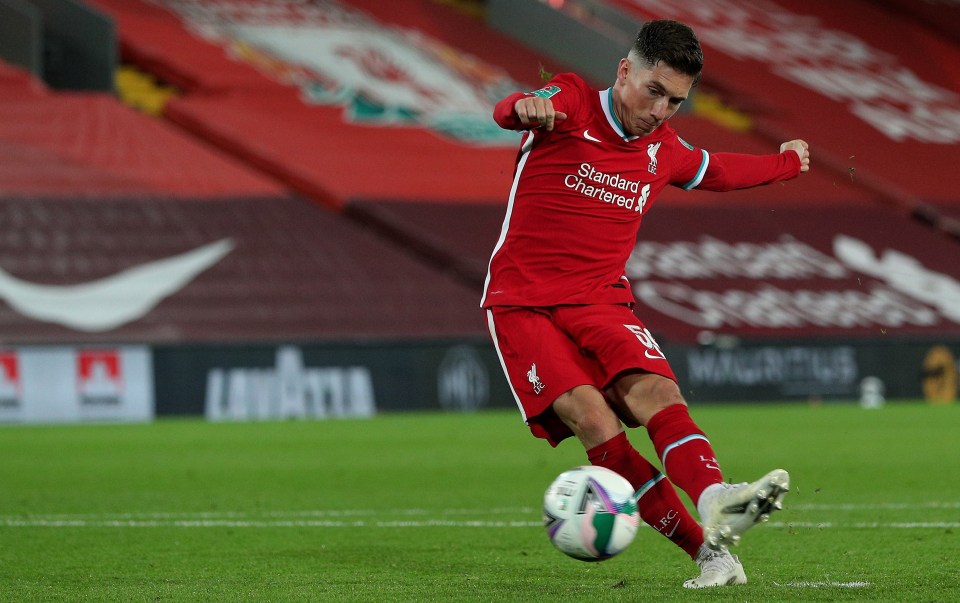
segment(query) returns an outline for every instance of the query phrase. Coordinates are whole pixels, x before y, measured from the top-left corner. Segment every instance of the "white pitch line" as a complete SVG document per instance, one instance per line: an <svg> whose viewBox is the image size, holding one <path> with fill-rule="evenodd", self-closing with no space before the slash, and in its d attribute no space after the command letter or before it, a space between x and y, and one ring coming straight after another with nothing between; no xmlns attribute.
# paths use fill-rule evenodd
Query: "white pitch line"
<svg viewBox="0 0 960 603"><path fill-rule="evenodd" d="M347 528L355 527L374 528L432 527L521 528L541 527L540 510L532 507L504 507L484 509L459 508L440 510L419 508L382 510L368 509L280 511L266 512L171 512L76 514L0 515L0 527L97 528L158 528L163 527L196 528ZM960 529L960 522L952 521L897 522L778 521L768 523L767 527L784 529ZM915 510L960 508L960 502L931 502L918 504L894 503L816 505L795 505L794 510L849 510L884 509Z"/></svg>
<svg viewBox="0 0 960 603"><path fill-rule="evenodd" d="M205 517L173 519L117 517L85 518L64 516L0 517L0 527L17 528L251 528L408 528L441 527L464 528L529 528L542 527L542 520L506 520L496 521L475 519L463 520L437 519L404 519L388 520L282 519L214 517L204 513ZM780 529L901 529L960 529L960 522L769 522L766 527Z"/></svg>
<svg viewBox="0 0 960 603"><path fill-rule="evenodd" d="M817 582L805 581L799 582L791 582L783 583L773 582L773 586L783 586L797 588L866 588L872 586L872 583L863 581L842 582L834 581L821 581Z"/></svg>
<svg viewBox="0 0 960 603"><path fill-rule="evenodd" d="M437 517L468 516L472 520L478 517L503 516L527 518L540 516L541 509L533 507L501 507L497 508L453 508L440 510L423 508L391 509L387 511L375 509L336 509L244 512L240 511L146 512L30 514L0 515L0 526L5 522L30 521L56 521L75 522L79 521L144 522L156 521L168 525L179 520L191 522L205 520L219 521L318 520L329 520L350 525L356 522L346 520L352 518L389 517ZM880 509L903 510L948 509L960 508L960 501L932 502L924 503L892 503L788 504L787 511L844 510L873 510ZM804 522L796 521L767 524L778 527L830 527L842 525L834 522ZM931 526L954 527L954 523L938 523ZM872 527L891 524L862 524ZM903 523L908 526L921 524ZM374 522L360 521L368 524Z"/></svg>
<svg viewBox="0 0 960 603"><path fill-rule="evenodd" d="M363 520L347 521L325 520L239 520L217 519L177 520L152 520L106 519L100 520L28 518L24 519L0 519L0 527L99 528L162 528L166 527L185 528L361 528L448 527L504 528L518 528L543 527L543 521L460 521L436 520L412 521L408 520L388 521L367 521Z"/></svg>
<svg viewBox="0 0 960 603"><path fill-rule="evenodd" d="M960 522L792 522L769 522L766 526L774 528L811 528L824 529L828 528L867 529L926 529L930 528L937 529L947 529L960 528Z"/></svg>
<svg viewBox="0 0 960 603"><path fill-rule="evenodd" d="M185 520L189 521L207 519L219 520L232 519L238 520L272 518L344 518L378 516L456 516L460 515L477 516L505 515L514 516L540 516L540 510L532 507L516 507L512 508L468 509L391 509L387 512L374 509L277 511L250 512L230 511L196 512L143 512L55 514L29 515L0 515L0 521L21 519L25 517L72 521L79 520L101 520L106 517L113 521Z"/></svg>
<svg viewBox="0 0 960 603"><path fill-rule="evenodd" d="M960 501L948 502L931 502L921 503L818 503L804 503L800 502L792 503L788 503L788 508L792 510L802 511L821 510L849 510L853 511L862 510L903 510L926 509L956 509L960 508Z"/></svg>

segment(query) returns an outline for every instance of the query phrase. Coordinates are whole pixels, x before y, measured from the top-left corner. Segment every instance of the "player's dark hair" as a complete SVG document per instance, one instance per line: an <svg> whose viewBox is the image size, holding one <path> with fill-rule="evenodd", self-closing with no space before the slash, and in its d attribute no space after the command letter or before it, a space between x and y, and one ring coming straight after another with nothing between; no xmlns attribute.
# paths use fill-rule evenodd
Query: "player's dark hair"
<svg viewBox="0 0 960 603"><path fill-rule="evenodd" d="M685 24L672 20L652 20L644 23L638 33L633 48L642 60L653 66L662 61L680 73L694 77L694 83L699 81L703 66L703 52L698 39L692 29Z"/></svg>

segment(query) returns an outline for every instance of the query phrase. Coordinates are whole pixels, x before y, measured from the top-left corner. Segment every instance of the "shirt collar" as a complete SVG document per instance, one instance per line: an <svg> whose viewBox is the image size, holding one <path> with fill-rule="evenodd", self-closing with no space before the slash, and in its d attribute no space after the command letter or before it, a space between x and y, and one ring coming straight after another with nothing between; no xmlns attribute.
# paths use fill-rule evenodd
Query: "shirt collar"
<svg viewBox="0 0 960 603"><path fill-rule="evenodd" d="M599 92L601 105L606 118L610 125L624 141L628 142L639 138L639 136L631 135L627 134L622 124L616 115L613 109L612 88L608 88Z"/></svg>

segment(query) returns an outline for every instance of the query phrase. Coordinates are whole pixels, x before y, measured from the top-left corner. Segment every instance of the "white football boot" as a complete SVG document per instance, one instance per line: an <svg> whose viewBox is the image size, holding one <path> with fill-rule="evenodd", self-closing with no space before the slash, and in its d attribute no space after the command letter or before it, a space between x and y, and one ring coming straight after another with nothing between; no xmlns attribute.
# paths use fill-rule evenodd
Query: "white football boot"
<svg viewBox="0 0 960 603"><path fill-rule="evenodd" d="M758 523L767 521L771 513L782 508L782 501L789 489L789 475L785 470L775 469L753 483L729 484L718 484L708 487L700 497L697 506L703 528L705 544L716 551L725 551L731 546L739 542L741 534Z"/></svg>
<svg viewBox="0 0 960 603"><path fill-rule="evenodd" d="M699 577L688 580L683 583L683 588L697 589L721 586L747 584L747 579L743 567L737 556L725 551L715 551L705 544L700 547L695 561L701 570Z"/></svg>

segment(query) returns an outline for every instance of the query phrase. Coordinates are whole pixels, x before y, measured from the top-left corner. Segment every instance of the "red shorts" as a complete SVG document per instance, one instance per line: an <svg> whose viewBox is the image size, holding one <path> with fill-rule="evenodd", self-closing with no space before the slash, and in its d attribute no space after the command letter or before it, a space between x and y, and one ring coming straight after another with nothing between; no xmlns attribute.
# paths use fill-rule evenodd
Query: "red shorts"
<svg viewBox="0 0 960 603"><path fill-rule="evenodd" d="M497 306L487 309L488 327L502 366L524 420L535 436L547 439L554 446L573 433L551 410L552 402L562 394L579 385L592 385L604 391L618 376L629 372L642 371L658 374L676 381L676 377L664 355L650 333L626 305L578 305L539 308Z"/></svg>

